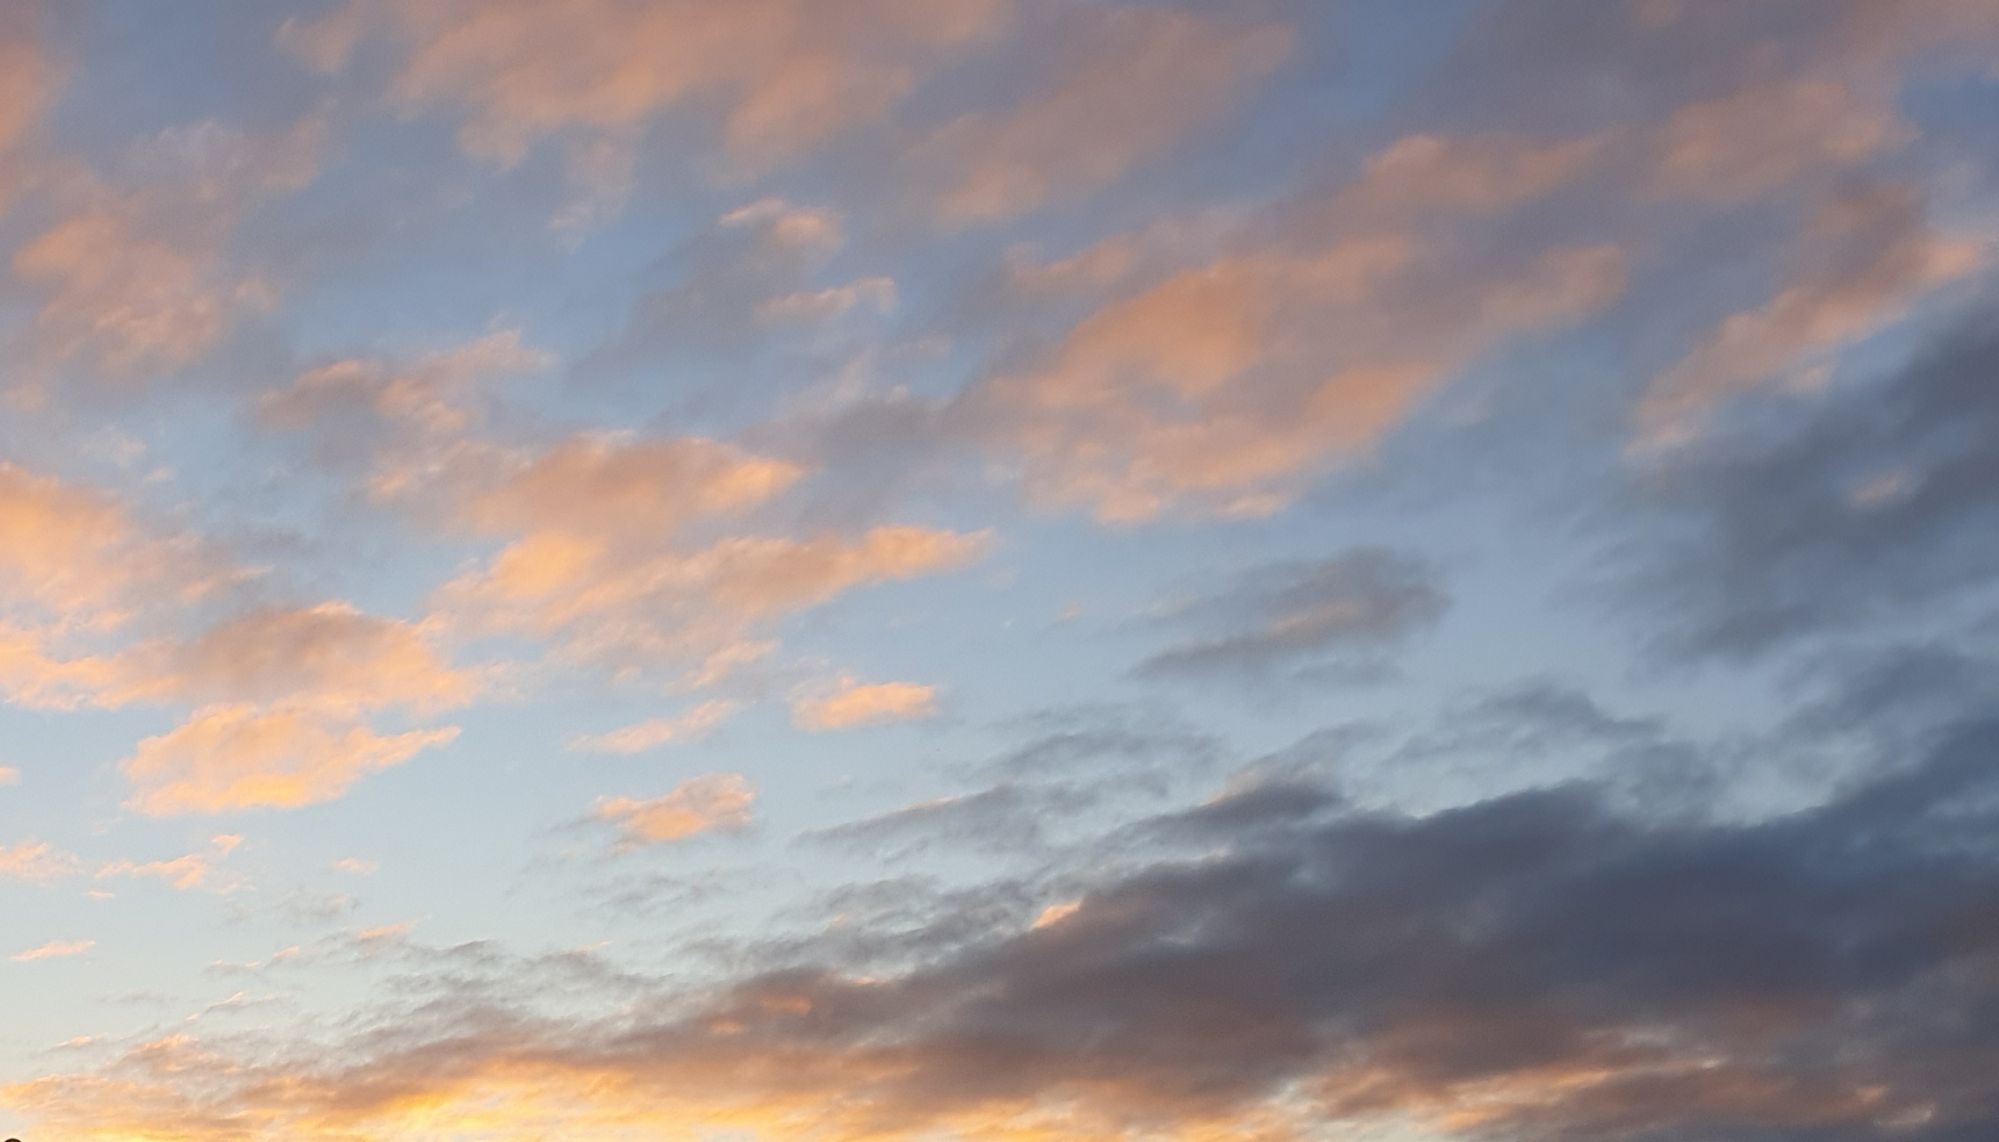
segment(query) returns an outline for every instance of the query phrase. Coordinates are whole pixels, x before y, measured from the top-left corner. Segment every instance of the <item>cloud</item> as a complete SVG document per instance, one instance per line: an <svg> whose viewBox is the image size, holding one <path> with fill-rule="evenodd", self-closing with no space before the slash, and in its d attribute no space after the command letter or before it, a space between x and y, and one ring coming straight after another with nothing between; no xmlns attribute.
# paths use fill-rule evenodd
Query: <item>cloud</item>
<svg viewBox="0 0 1999 1142"><path fill-rule="evenodd" d="M934 686L905 682L865 683L850 679L843 681L837 690L825 695L802 697L792 703L793 722L803 728L818 730L837 730L887 722L917 720L933 717L937 714L936 690Z"/></svg>
<svg viewBox="0 0 1999 1142"><path fill-rule="evenodd" d="M0 463L0 688L12 702L47 708L68 708L86 704L119 704L133 698L129 666L117 657L118 639L128 639L136 616L176 612L211 597L243 575L199 538L145 525L118 500L98 489L68 482L9 463Z"/></svg>
<svg viewBox="0 0 1999 1142"><path fill-rule="evenodd" d="M296 376L290 385L265 392L257 401L260 420L274 430L307 434L320 461L334 467L366 466L368 491L378 498L393 499L410 495L462 459L469 435L485 424L494 401L490 390L499 379L547 369L554 358L525 343L518 329L502 329L448 348L404 357L344 357L313 366Z"/></svg>
<svg viewBox="0 0 1999 1142"><path fill-rule="evenodd" d="M1999 367L1999 351L1975 306L1955 327L1945 327L1896 363L1793 406L1772 431L1710 441L1640 487L1644 500L1686 526L1630 578L1632 604L1658 619L1666 648L1674 654L1741 656L1765 652L1877 622L1907 622L1946 612L1965 591L1983 587L1999 564L1999 551L1989 539L1999 521L1992 456L1999 453L1999 408L1989 381Z"/></svg>
<svg viewBox="0 0 1999 1142"><path fill-rule="evenodd" d="M12 4L0 20L0 157L18 146L35 128L65 81L65 69L50 55L42 39L42 14L38 4Z"/></svg>
<svg viewBox="0 0 1999 1142"><path fill-rule="evenodd" d="M99 1075L55 1075L7 1090L9 1100L50 1125L145 1132L229 1114L295 1133L395 1133L418 1116L484 1107L485 1137L523 1130L585 1135L613 1123L728 1119L750 1134L839 1140L1036 1129L1102 1142L1170 1129L1198 1137L1305 1137L1327 1128L1417 1130L1457 1139L1876 1138L1887 1128L1920 1142L1976 1137L1999 1117L1991 1035L1975 1014L1995 1001L1989 963L1999 937L1984 918L1999 882L1993 827L1995 726L1971 722L1806 811L1756 820L1659 819L1618 810L1589 784L1525 791L1424 815L1363 809L1317 783L1245 786L1122 832L1117 864L970 920L932 911L939 951L889 968L809 943L788 960L703 988L463 949L394 948L406 996L375 1011L345 1043L149 1043ZM592 979L604 1014L578 1017L576 981ZM1016 885L1001 882L982 895L1014 900Z"/></svg>
<svg viewBox="0 0 1999 1142"><path fill-rule="evenodd" d="M481 688L477 676L449 665L417 626L398 620L366 614L341 601L300 608L263 607L229 618L182 644L140 649L130 656L131 690L154 690L192 701L306 705L326 713L352 713L398 707L429 713L466 704Z"/></svg>
<svg viewBox="0 0 1999 1142"><path fill-rule="evenodd" d="M594 816L616 826L627 845L649 845L684 840L711 831L737 831L749 826L757 793L747 779L740 774L711 774L686 780L659 797L641 800L628 797L608 797L598 801Z"/></svg>
<svg viewBox="0 0 1999 1142"><path fill-rule="evenodd" d="M1508 134L1452 136L1426 133L1404 136L1367 161L1362 179L1344 192L1334 210L1392 217L1427 211L1464 212L1481 215L1495 214L1540 199L1580 176L1605 150L1605 139L1594 137L1545 144Z"/></svg>
<svg viewBox="0 0 1999 1142"><path fill-rule="evenodd" d="M0 462L0 599L12 612L27 609L32 616L85 627L106 628L123 624L142 596L192 601L218 586L218 571L199 544L184 538L150 533L118 500L97 489L72 483L7 462Z"/></svg>
<svg viewBox="0 0 1999 1142"><path fill-rule="evenodd" d="M823 251L837 249L846 243L845 223L838 212L825 207L796 205L780 197L768 196L728 211L718 221L725 228L755 227L767 243L779 249L790 248Z"/></svg>
<svg viewBox="0 0 1999 1142"><path fill-rule="evenodd" d="M61 850L46 842L23 841L10 845L0 845L0 878L36 882L44 882L74 875L81 871L81 863L77 857Z"/></svg>
<svg viewBox="0 0 1999 1142"><path fill-rule="evenodd" d="M950 183L939 195L935 207L946 220L962 223L995 220L1030 211L1050 200L1102 188L1219 118L1253 83L1269 75L1289 54L1293 35L1283 26L1213 18L1175 9L1126 6L1068 14L1081 26L1059 35L1067 68L1024 101L1004 109L972 111L950 122L916 148L918 162L936 164L950 173Z"/></svg>
<svg viewBox="0 0 1999 1142"><path fill-rule="evenodd" d="M1054 817L1088 807L1095 798L1051 785L1002 784L971 793L929 799L870 817L806 833L801 839L846 850L874 859L903 859L930 847L948 845L955 851L973 850L1013 855L1041 851Z"/></svg>
<svg viewBox="0 0 1999 1142"><path fill-rule="evenodd" d="M1903 186L1845 195L1822 210L1805 237L1806 250L1789 283L1763 306L1734 313L1689 354L1653 381L1637 413L1641 446L1654 447L1683 443L1701 430L1715 406L1786 373L1824 364L1827 355L1899 321L1927 294L1978 269L1986 258L1980 244L1939 234L1928 225L1916 192Z"/></svg>
<svg viewBox="0 0 1999 1142"><path fill-rule="evenodd" d="M59 210L53 222L14 251L11 264L16 275L43 295L34 330L39 352L48 363L83 362L99 380L126 381L179 370L204 358L242 317L273 309L277 287L264 274L232 264L227 251L238 228L264 201L299 190L315 179L327 124L309 115L284 131L254 136L210 121L167 130L138 149L116 183L87 172L56 176L51 191Z"/></svg>
<svg viewBox="0 0 1999 1142"><path fill-rule="evenodd" d="M646 751L668 743L698 739L711 732L735 712L737 704L724 700L708 700L675 717L651 719L595 735L578 735L570 739L567 748L575 752L632 754Z"/></svg>
<svg viewBox="0 0 1999 1142"><path fill-rule="evenodd" d="M1318 561L1275 564L1248 571L1224 591L1184 602L1161 621L1167 625L1194 629L1196 637L1164 648L1138 664L1137 673L1156 677L1240 675L1265 679L1275 671L1343 655L1364 665L1440 617L1449 602L1428 568L1413 559L1380 549L1360 549Z"/></svg>
<svg viewBox="0 0 1999 1142"><path fill-rule="evenodd" d="M1479 153L1461 160L1405 141L1349 186L1253 219L1219 241L1223 248L1122 284L1050 346L990 378L952 411L1022 470L1029 495L1044 505L1089 507L1102 521L1135 523L1165 514L1266 515L1286 505L1312 478L1365 457L1427 397L1478 358L1516 337L1559 329L1609 306L1623 291L1627 258L1616 245L1535 238L1511 242L1505 227L1466 228L1470 219L1554 186L1560 178L1505 169L1535 165L1526 159L1494 160L1494 143L1462 144ZM1453 166L1498 164L1491 188L1461 198L1384 195L1372 186L1404 179L1408 164ZM1565 159L1548 164L1566 171L1580 164Z"/></svg>
<svg viewBox="0 0 1999 1142"><path fill-rule="evenodd" d="M1876 94L1857 91L1853 85L1817 78L1803 78L1746 88L1726 96L1687 105L1676 112L1660 134L1657 176L1661 190L1671 194L1728 203L1752 199L1789 184L1805 173L1831 171L1857 166L1910 137L1912 132Z"/></svg>
<svg viewBox="0 0 1999 1142"><path fill-rule="evenodd" d="M567 657L629 676L675 668L702 683L761 655L768 646L756 633L764 624L866 584L912 578L965 566L984 552L989 536L906 526L878 526L852 538L826 534L800 538L766 535L731 536L691 549L678 548L654 517L679 518L698 507L701 485L663 484L658 494L637 481L617 488L598 506L562 520L561 502L549 498L547 525L538 526L533 510L519 517L533 529L504 548L486 567L454 579L439 592L438 607L466 629L524 633L553 642ZM725 478L708 486L718 508L769 488L761 473L746 483ZM538 492L513 502L534 503Z"/></svg>
<svg viewBox="0 0 1999 1142"><path fill-rule="evenodd" d="M180 703L197 709L176 731L141 742L124 767L138 784L133 802L149 811L217 810L252 805L297 805L336 795L365 769L398 763L424 747L450 739L452 729L379 737L360 718L389 708L429 714L469 703L484 683L477 674L454 667L434 648L429 631L399 620L366 614L341 601L301 606L264 605L229 613L230 589L246 576L194 535L159 535L107 494L0 464L0 686L14 703L59 708ZM217 609L224 615L204 627L192 625Z"/></svg>
<svg viewBox="0 0 1999 1142"><path fill-rule="evenodd" d="M95 947L96 941L87 939L72 941L54 941L16 953L10 958L16 962L31 962L45 959L71 957L85 954Z"/></svg>
<svg viewBox="0 0 1999 1142"><path fill-rule="evenodd" d="M667 537L699 517L736 514L766 502L793 484L803 473L783 460L749 454L727 444L700 438L635 439L619 435L578 435L563 441L509 473L495 488L475 494L465 508L471 524L488 531L520 531L576 537L611 546Z"/></svg>
<svg viewBox="0 0 1999 1142"><path fill-rule="evenodd" d="M468 153L509 166L546 138L570 132L617 143L636 138L660 115L678 108L716 108L725 152L738 165L758 167L802 153L846 130L878 119L908 94L939 56L988 34L1008 9L997 0L941 5L901 0L876 0L835 10L800 0L753 0L720 8L688 0L635 4L614 0L586 0L557 9L529 0L477 3L442 0L407 3L352 0L317 21L287 21L278 40L307 63L325 72L342 70L363 41L379 38L391 43L397 63L388 95L407 110L448 109L461 115L459 142Z"/></svg>
<svg viewBox="0 0 1999 1142"><path fill-rule="evenodd" d="M99 866L94 875L99 880L121 877L158 879L178 891L189 891L207 885L214 891L229 892L242 886L242 879L232 876L218 877L218 862L227 857L243 841L240 836L224 834L213 838L206 850L189 853L170 859L139 862L128 859L109 862Z"/></svg>
<svg viewBox="0 0 1999 1142"><path fill-rule="evenodd" d="M243 705L204 706L168 733L143 739L120 767L133 786L132 807L149 815L226 812L254 808L292 808L337 798L362 776L403 763L425 749L447 744L459 735L455 725L382 736L367 727L326 713L281 708L265 710Z"/></svg>

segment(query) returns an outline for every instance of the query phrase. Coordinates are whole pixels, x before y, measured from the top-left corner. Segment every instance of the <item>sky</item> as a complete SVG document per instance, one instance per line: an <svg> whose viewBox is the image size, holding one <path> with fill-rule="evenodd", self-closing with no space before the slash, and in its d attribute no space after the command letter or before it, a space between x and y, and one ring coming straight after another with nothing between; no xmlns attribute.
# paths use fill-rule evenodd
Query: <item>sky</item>
<svg viewBox="0 0 1999 1142"><path fill-rule="evenodd" d="M1999 0L189 0L0 0L0 1133L36 1142L764 1142L1975 1142L1999 1134Z"/></svg>

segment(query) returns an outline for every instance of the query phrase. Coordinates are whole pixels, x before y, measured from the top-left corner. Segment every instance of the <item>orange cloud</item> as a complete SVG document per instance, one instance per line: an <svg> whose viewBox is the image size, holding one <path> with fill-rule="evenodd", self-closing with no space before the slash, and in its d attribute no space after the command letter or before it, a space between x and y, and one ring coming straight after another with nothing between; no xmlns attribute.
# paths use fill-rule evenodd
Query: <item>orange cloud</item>
<svg viewBox="0 0 1999 1142"><path fill-rule="evenodd" d="M47 881L73 875L80 871L81 865L76 857L45 842L26 841L10 845L0 845L0 878L30 881Z"/></svg>
<svg viewBox="0 0 1999 1142"><path fill-rule="evenodd" d="M651 719L597 735L579 735L568 741L570 751L618 754L631 754L645 751L667 743L689 740L707 735L735 712L735 703L710 699L675 717Z"/></svg>
<svg viewBox="0 0 1999 1142"><path fill-rule="evenodd" d="M60 87L64 77L61 69L46 51L39 37L39 8L35 5L12 5L0 21L0 155L17 146L38 122Z"/></svg>
<svg viewBox="0 0 1999 1142"><path fill-rule="evenodd" d="M96 941L86 939L73 941L54 941L16 953L10 958L16 962L31 962L45 959L71 957L85 954L95 947Z"/></svg>
<svg viewBox="0 0 1999 1142"><path fill-rule="evenodd" d="M692 664L701 679L757 656L765 645L751 634L760 622L820 603L857 585L912 577L961 566L981 554L988 537L910 527L877 527L856 538L737 536L689 549L680 534L697 522L738 515L779 495L802 474L795 465L698 438L644 440L588 434L571 439L513 469L489 489L466 495L462 517L478 530L519 534L484 566L447 583L437 596L437 612L463 631L525 633L551 640L569 657L628 673Z"/></svg>
<svg viewBox="0 0 1999 1142"><path fill-rule="evenodd" d="M343 602L330 602L304 608L264 608L240 615L209 629L190 642L134 655L138 663L158 669L131 680L132 690L151 688L196 701L306 704L319 711L348 713L394 707L430 712L464 705L480 686L473 674L451 667L414 624L364 613Z"/></svg>
<svg viewBox="0 0 1999 1142"><path fill-rule="evenodd" d="M1008 110L972 112L952 122L923 144L918 154L951 170L952 182L936 202L944 218L964 223L1021 214L1061 195L1102 188L1216 119L1252 82L1270 74L1289 54L1293 37L1289 28L1266 24L1228 23L1173 9L1132 7L1087 12L1093 26L1069 39L1082 41L1066 72L1042 94Z"/></svg>
<svg viewBox="0 0 1999 1142"><path fill-rule="evenodd" d="M1913 135L1913 131L1899 120L1890 102L1873 92L1861 92L1852 84L1814 77L1742 89L1728 96L1682 107L1660 133L1657 178L1662 190L1672 194L1727 203L1745 200L1770 192L1806 173L1854 167Z"/></svg>
<svg viewBox="0 0 1999 1142"><path fill-rule="evenodd" d="M906 682L862 683L849 680L832 694L797 700L792 708L794 722L805 729L834 730L894 721L918 720L936 716L936 687Z"/></svg>
<svg viewBox="0 0 1999 1142"><path fill-rule="evenodd" d="M720 107L726 153L737 163L759 165L794 155L850 127L877 118L906 95L939 53L967 44L992 30L1007 11L1001 0L938 4L914 0L872 0L830 7L805 0L748 0L721 6L690 0L577 0L556 6L533 0L420 0L414 3L352 0L321 21L286 23L279 41L311 65L327 72L342 69L361 40L382 36L393 42L399 57L391 94L404 108L452 107L463 113L459 141L470 154L511 165L543 139L573 129L601 138L630 139L664 111L687 105Z"/></svg>
<svg viewBox="0 0 1999 1142"><path fill-rule="evenodd" d="M752 455L724 443L700 438L631 439L613 433L574 436L524 464L491 490L474 496L466 508L470 521L485 530L543 532L588 537L611 545L646 544L667 536L698 516L736 513L765 502L788 488L803 474L798 467L782 460Z"/></svg>
<svg viewBox="0 0 1999 1142"><path fill-rule="evenodd" d="M1106 304L1074 327L1035 368L996 378L978 398L988 432L1021 453L1029 491L1044 504L1089 506L1105 521L1141 521L1175 509L1222 514L1263 514L1281 507L1311 475L1362 456L1425 397L1481 353L1516 335L1564 326L1607 305L1622 292L1626 265L1620 249L1605 245L1558 247L1507 256L1491 265L1461 264L1441 238L1433 243L1412 232L1370 228L1320 249L1255 249L1175 272Z"/></svg>
<svg viewBox="0 0 1999 1142"><path fill-rule="evenodd" d="M146 814L216 813L249 808L290 808L334 799L365 774L403 763L424 749L449 743L459 735L456 727L443 727L382 736L362 725L320 713L291 709L260 710L248 705L202 707L171 732L142 740L120 767L133 785L132 807Z"/></svg>
<svg viewBox="0 0 1999 1142"><path fill-rule="evenodd" d="M75 624L96 627L116 626L126 618L137 591L179 579L183 595L196 595L211 585L195 574L184 545L147 536L121 504L107 495L0 461L0 600Z"/></svg>
<svg viewBox="0 0 1999 1142"><path fill-rule="evenodd" d="M1652 381L1637 412L1639 445L1646 448L1668 447L1699 434L1715 407L1782 376L1810 384L1810 370L1836 350L1874 334L1901 319L1922 297L1977 270L1988 258L1984 244L1940 234L1927 223L1919 198L1908 188L1889 188L1842 196L1821 211L1804 236L1803 252L1790 283L1762 306L1730 315L1685 357Z"/></svg>
<svg viewBox="0 0 1999 1142"><path fill-rule="evenodd" d="M94 874L100 880L119 877L158 879L178 891L188 891L207 885L225 893L240 886L241 881L234 877L225 877L217 884L218 862L229 855L244 840L240 836L225 834L212 838L207 850L184 854L176 858L141 862L125 859L102 864Z"/></svg>
<svg viewBox="0 0 1999 1142"><path fill-rule="evenodd" d="M644 800L615 796L598 801L594 815L599 819L617 825L626 844L652 844L682 840L713 830L733 831L748 827L756 797L755 788L740 774L712 774L687 780L660 797Z"/></svg>
<svg viewBox="0 0 1999 1142"><path fill-rule="evenodd" d="M172 130L153 138L136 159L145 181L137 190L119 191L86 174L61 180L55 191L63 210L53 224L15 251L13 272L44 294L34 328L42 355L54 362L85 360L106 377L120 379L179 369L201 359L243 315L272 308L277 295L263 275L231 265L224 251L240 223L261 200L300 189L315 177L326 124L310 116L289 130L268 136L249 136L209 122Z"/></svg>

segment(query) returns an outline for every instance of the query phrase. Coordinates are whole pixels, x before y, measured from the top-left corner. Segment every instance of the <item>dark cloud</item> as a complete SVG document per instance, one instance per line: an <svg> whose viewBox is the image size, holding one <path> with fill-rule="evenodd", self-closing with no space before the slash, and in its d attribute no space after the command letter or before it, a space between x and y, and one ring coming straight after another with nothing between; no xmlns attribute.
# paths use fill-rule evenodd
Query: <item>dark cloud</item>
<svg viewBox="0 0 1999 1142"><path fill-rule="evenodd" d="M412 1004L339 1050L289 1064L250 1067L217 1081L243 1113L353 1123L393 1103L495 1074L536 1068L706 1105L815 1105L800 1129L830 1137L914 1135L968 1113L1060 1107L1073 1137L1105 1139L1292 1109L1314 1123L1402 1114L1466 1139L1853 1142L1894 1137L1936 1142L1992 1137L1999 1119L1999 722L1958 728L1921 755L1808 811L1747 823L1634 817L1588 784L1529 791L1425 816L1359 811L1322 786L1255 786L1148 823L1151 863L1104 877L1029 928L985 908L982 937L956 932L934 959L884 977L820 955L701 993L636 980L582 955L514 961L483 944L436 950L428 965L406 941L395 941L396 962L424 968L400 982ZM542 987L603 988L630 1014L601 1020L529 1014L513 975Z"/></svg>
<svg viewBox="0 0 1999 1142"><path fill-rule="evenodd" d="M1404 555L1378 549L1358 549L1319 561L1272 564L1249 571L1221 590L1183 604L1161 622L1168 627L1189 632L1188 637L1144 659L1135 672L1146 677L1211 677L1232 675L1264 680L1281 670L1303 665L1317 669L1340 667L1349 673L1364 675L1382 668L1382 654L1440 617L1449 603L1429 567Z"/></svg>
<svg viewBox="0 0 1999 1142"><path fill-rule="evenodd" d="M1999 338L1990 331L1988 304L1974 321L1874 382L1843 387L1812 404L1784 401L1785 418L1729 434L1663 475L1656 491L1684 516L1686 537L1674 556L1640 580L1644 598L1672 627L1667 643L1675 653L1742 657L1819 635L1886 621L1917 622L1942 617L1941 608L1990 583L1999 566Z"/></svg>

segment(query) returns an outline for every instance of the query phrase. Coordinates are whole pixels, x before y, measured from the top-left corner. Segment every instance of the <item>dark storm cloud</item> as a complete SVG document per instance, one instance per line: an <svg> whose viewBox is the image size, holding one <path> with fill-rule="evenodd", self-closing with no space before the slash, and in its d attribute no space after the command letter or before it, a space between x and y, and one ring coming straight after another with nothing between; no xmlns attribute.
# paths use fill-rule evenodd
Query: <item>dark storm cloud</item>
<svg viewBox="0 0 1999 1142"><path fill-rule="evenodd" d="M1449 603L1428 566L1406 556L1379 549L1359 549L1319 561L1272 564L1249 571L1219 591L1187 602L1163 620L1163 625L1190 632L1188 636L1143 660L1135 673L1149 677L1267 676L1278 670L1307 664L1315 667L1344 666L1363 673L1381 668L1380 655L1441 616Z"/></svg>
<svg viewBox="0 0 1999 1142"><path fill-rule="evenodd" d="M1669 504L1685 511L1690 533L1676 554L1644 580L1645 592L1673 626L1672 649L1689 654L1750 655L1814 634L1855 628L1871 620L1927 621L1999 572L1999 336L1992 333L1989 303L1966 326L1875 383L1845 387L1813 404L1786 403L1795 423L1734 433L1666 474L1658 490Z"/></svg>

